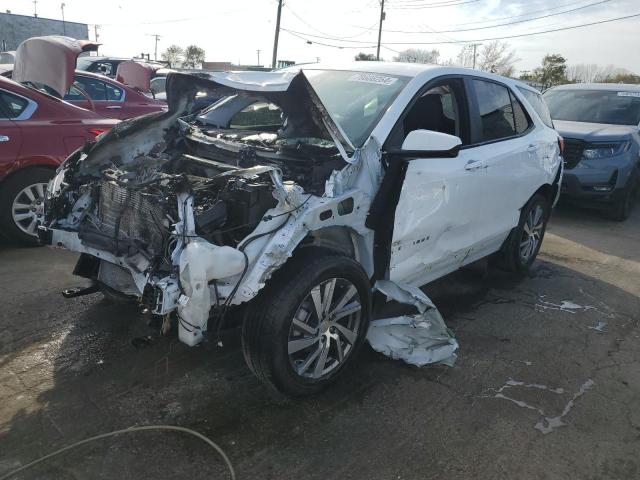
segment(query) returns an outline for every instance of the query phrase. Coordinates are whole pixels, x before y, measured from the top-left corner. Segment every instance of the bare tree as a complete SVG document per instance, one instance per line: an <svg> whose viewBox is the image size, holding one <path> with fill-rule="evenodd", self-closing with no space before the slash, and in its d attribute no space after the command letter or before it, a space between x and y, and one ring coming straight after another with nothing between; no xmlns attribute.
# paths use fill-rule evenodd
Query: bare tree
<svg viewBox="0 0 640 480"><path fill-rule="evenodd" d="M437 49L427 50L417 49L411 48L400 52L393 59L393 61L398 62L434 64L438 63L440 53Z"/></svg>
<svg viewBox="0 0 640 480"><path fill-rule="evenodd" d="M511 48L510 44L507 42L496 40L482 46L477 63L477 68L481 70L487 71L505 76L513 76L515 72L515 63L520 60L517 56L515 50Z"/></svg>
<svg viewBox="0 0 640 480"><path fill-rule="evenodd" d="M205 50L195 45L188 45L185 50L183 66L189 68L195 68L203 63L205 59Z"/></svg>
<svg viewBox="0 0 640 480"><path fill-rule="evenodd" d="M359 52L355 57L356 62L357 61L375 61L377 57L373 54L369 53Z"/></svg>
<svg viewBox="0 0 640 480"><path fill-rule="evenodd" d="M183 49L175 44L168 47L165 52L161 54L162 59L169 62L170 67L176 67L180 65L182 61L184 53Z"/></svg>
<svg viewBox="0 0 640 480"><path fill-rule="evenodd" d="M472 44L468 44L463 46L456 59L457 65L464 67L473 67L473 61L474 49Z"/></svg>

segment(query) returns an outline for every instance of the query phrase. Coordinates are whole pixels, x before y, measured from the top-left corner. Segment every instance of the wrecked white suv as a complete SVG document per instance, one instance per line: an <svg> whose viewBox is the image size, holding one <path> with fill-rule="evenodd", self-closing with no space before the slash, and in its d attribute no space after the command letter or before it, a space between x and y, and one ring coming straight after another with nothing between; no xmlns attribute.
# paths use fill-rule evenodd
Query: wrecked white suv
<svg viewBox="0 0 640 480"><path fill-rule="evenodd" d="M507 269L525 271L537 256L562 172L558 135L542 121L528 97L540 95L528 86L512 80L467 69L411 64L359 62L338 68L315 65L287 71L219 74L208 80L175 73L167 78L169 110L121 123L68 158L48 187L45 224L39 229L43 242L82 253L74 273L91 279L109 295L135 296L153 314L177 319L180 341L193 346L208 336L215 341L229 309L243 304L243 347L249 368L263 381L282 392L296 396L316 391L334 379L353 359L369 330L374 286L388 297L418 305L419 286L493 253ZM188 115L196 94L205 91L224 98L197 116Z"/></svg>

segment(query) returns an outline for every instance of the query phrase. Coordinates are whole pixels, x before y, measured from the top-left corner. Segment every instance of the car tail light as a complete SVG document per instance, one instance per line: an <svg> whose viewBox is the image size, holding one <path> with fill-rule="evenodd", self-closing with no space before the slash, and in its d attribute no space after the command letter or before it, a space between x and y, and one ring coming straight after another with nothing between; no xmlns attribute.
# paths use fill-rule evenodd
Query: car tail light
<svg viewBox="0 0 640 480"><path fill-rule="evenodd" d="M563 137L559 136L558 139L558 143L560 150L560 154L563 155L564 155L565 146L565 142Z"/></svg>
<svg viewBox="0 0 640 480"><path fill-rule="evenodd" d="M91 128L88 130L90 134L91 134L95 137L97 137L99 135L108 131L107 129L97 128Z"/></svg>

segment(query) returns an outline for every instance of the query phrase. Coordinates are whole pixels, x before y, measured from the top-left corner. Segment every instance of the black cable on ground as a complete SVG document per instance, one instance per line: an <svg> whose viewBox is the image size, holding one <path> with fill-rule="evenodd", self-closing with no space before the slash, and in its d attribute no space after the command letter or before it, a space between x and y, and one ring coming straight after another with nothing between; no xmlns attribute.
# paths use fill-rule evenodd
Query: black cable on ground
<svg viewBox="0 0 640 480"><path fill-rule="evenodd" d="M85 444L101 439L107 438L121 434L139 431L155 430L166 431L175 431L189 434L203 441L213 448L223 459L229 471L231 480L236 480L235 471L229 458L219 446L207 437L200 433L185 427L166 425L150 425L146 426L140 426L132 427L94 436L77 442L39 458L0 477L0 480L5 480L44 461Z"/></svg>

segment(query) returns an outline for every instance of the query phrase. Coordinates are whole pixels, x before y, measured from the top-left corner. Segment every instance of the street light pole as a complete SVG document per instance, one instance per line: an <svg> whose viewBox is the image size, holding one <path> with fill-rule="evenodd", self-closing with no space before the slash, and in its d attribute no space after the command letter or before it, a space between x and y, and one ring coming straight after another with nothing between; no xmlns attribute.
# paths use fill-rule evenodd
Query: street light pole
<svg viewBox="0 0 640 480"><path fill-rule="evenodd" d="M67 36L66 35L66 29L65 18L64 13L65 3L61 3L62 22L63 30L63 35Z"/></svg>
<svg viewBox="0 0 640 480"><path fill-rule="evenodd" d="M379 23L378 41L377 46L376 60L380 61L381 34L382 36L382 24L385 18L384 5L385 0L381 0L380 18Z"/></svg>
<svg viewBox="0 0 640 480"><path fill-rule="evenodd" d="M256 50L257 54L257 65L260 66L260 54L261 50L259 49Z"/></svg>

